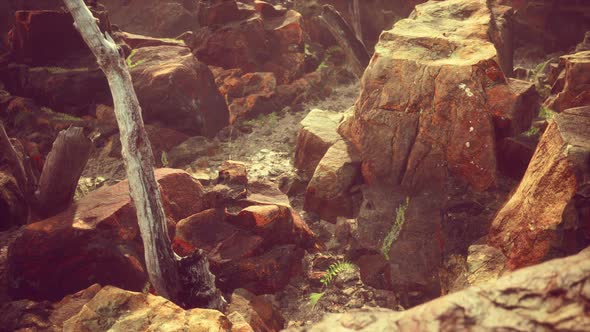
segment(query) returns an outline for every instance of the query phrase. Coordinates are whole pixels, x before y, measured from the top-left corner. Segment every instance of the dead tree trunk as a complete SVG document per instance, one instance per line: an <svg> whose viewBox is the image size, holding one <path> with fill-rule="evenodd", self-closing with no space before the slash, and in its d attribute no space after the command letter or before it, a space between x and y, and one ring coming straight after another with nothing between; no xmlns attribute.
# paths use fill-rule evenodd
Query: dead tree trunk
<svg viewBox="0 0 590 332"><path fill-rule="evenodd" d="M324 5L322 9L322 13L320 17L321 21L334 37L338 44L346 53L350 64L354 73L357 77L361 77L363 74L365 69L369 62L370 58L368 51L362 41L358 38L353 29L333 6L329 5Z"/></svg>
<svg viewBox="0 0 590 332"><path fill-rule="evenodd" d="M45 163L40 177L38 190L36 196L37 211L44 217L50 216L62 211L71 203L80 177L89 158L92 147L92 142L83 134L83 128L75 127L71 127L66 130L61 131L58 135L49 154Z"/></svg>
<svg viewBox="0 0 590 332"><path fill-rule="evenodd" d="M205 258L197 254L198 266L189 270L198 275L188 278L180 275L181 259L172 251L167 229L166 220L159 187L155 179L153 155L144 126L139 103L132 84L131 76L115 42L107 34L105 38L100 31L92 14L82 0L64 0L65 5L73 17L76 26L84 40L96 57L98 63L108 80L114 104L114 108L121 138L123 159L126 167L131 197L134 201L141 235L143 241L146 266L151 284L159 295L184 306L205 305L211 308L222 309L225 303L214 283ZM198 285L186 285L181 281L186 279L202 282Z"/></svg>

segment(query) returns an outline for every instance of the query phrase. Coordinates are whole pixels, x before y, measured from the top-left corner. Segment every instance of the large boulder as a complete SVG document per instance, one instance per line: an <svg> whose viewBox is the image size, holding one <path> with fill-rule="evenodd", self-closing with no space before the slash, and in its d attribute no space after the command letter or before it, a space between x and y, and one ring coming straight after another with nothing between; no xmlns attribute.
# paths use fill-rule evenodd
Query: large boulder
<svg viewBox="0 0 590 332"><path fill-rule="evenodd" d="M340 128L340 132L360 150L362 161L362 174L367 183L383 182L396 185L400 184L415 191L440 188L451 174L468 183L476 190L484 190L496 184L495 132L494 118L515 118L512 131L530 126L530 111L517 95L523 89L512 90L501 70L497 59L499 54L489 36L489 31L493 29L492 14L486 3L476 0L451 0L442 2L432 1L417 6L410 18L398 21L392 30L383 32L372 59L362 79L361 94L354 110L354 116ZM497 98L502 98L502 108L498 107Z"/></svg>
<svg viewBox="0 0 590 332"><path fill-rule="evenodd" d="M316 212L323 219L335 223L339 216L350 218L354 217L354 208L352 194L350 190L360 177L360 159L355 147L341 139L330 147L319 163L306 189L304 205L304 210Z"/></svg>
<svg viewBox="0 0 590 332"><path fill-rule="evenodd" d="M186 31L193 30L199 27L198 14L196 10L195 1L170 0L164 1L159 0L137 1L111 0L100 0L100 2L109 10L111 21L124 31L160 38L165 37L172 38L181 34Z"/></svg>
<svg viewBox="0 0 590 332"><path fill-rule="evenodd" d="M549 108L555 111L560 112L570 108L590 105L590 51L584 51L560 57L557 72L561 72L558 77L552 88L553 95L546 100L545 105Z"/></svg>
<svg viewBox="0 0 590 332"><path fill-rule="evenodd" d="M17 63L24 63L35 66L44 66L67 63L69 61L78 62L80 58L93 58L92 54L76 29L71 14L66 11L58 10L20 10L15 13L14 25L9 34L9 41L11 48L11 56ZM106 12L93 10L93 14L97 17L99 25L102 31L110 32L110 24Z"/></svg>
<svg viewBox="0 0 590 332"><path fill-rule="evenodd" d="M273 72L278 84L290 83L303 75L305 63L304 39L302 27L302 17L298 12L291 10L278 10L268 4L255 6L231 0L229 1L214 1L210 4L203 5L202 11L207 15L204 23L204 27L197 31L188 43L200 60L210 65L222 67L226 69L239 68L247 72Z"/></svg>
<svg viewBox="0 0 590 332"><path fill-rule="evenodd" d="M590 175L590 166L587 162L590 158L590 107L583 107L568 110L558 115L551 121L540 141L522 181L510 199L497 215L490 230L489 244L501 249L507 257L507 267L513 269L535 264L554 257L558 257L576 252L590 243L587 231L590 226L590 210L588 206L588 179Z"/></svg>
<svg viewBox="0 0 590 332"><path fill-rule="evenodd" d="M517 271L492 283L487 283L445 296L406 311L396 312L385 309L363 309L346 313L328 315L319 323L305 327L288 329L289 332L301 331L312 332L357 332L414 331L418 332L437 331L582 331L590 329L590 318L586 312L588 303L587 289L579 285L586 285L590 276L590 250L585 250L581 253L567 258L555 260Z"/></svg>
<svg viewBox="0 0 590 332"><path fill-rule="evenodd" d="M94 283L115 285L130 290L141 290L145 285L147 278L143 262L143 249L135 212L129 193L127 180L115 185L101 188L82 198L65 211L57 215L42 221L27 225L22 233L9 248L7 273L10 280L11 294L16 298L43 299L58 299L65 295L85 288ZM169 229L173 236L175 222L198 212L204 210L203 187L187 173L179 170L167 169L156 170L156 176L161 188L164 205L168 219Z"/></svg>
<svg viewBox="0 0 590 332"><path fill-rule="evenodd" d="M301 122L301 128L298 133L294 164L297 169L306 177L310 178L313 174L320 161L331 146L342 138L337 132L338 126L343 117L341 114L317 109L313 109Z"/></svg>
<svg viewBox="0 0 590 332"><path fill-rule="evenodd" d="M61 113L79 116L91 114L97 104L113 104L108 83L104 74L95 64L83 67L56 67L52 66L36 67L29 67L25 65L10 64L4 68L0 68L0 76L6 84L6 89L16 95L32 98L38 103Z"/></svg>
<svg viewBox="0 0 590 332"><path fill-rule="evenodd" d="M229 115L226 103L217 90L212 74L208 67L193 56L188 48L179 46L140 47L127 58L134 85L146 122L160 122L169 127L193 136L197 135L211 137L229 123Z"/></svg>

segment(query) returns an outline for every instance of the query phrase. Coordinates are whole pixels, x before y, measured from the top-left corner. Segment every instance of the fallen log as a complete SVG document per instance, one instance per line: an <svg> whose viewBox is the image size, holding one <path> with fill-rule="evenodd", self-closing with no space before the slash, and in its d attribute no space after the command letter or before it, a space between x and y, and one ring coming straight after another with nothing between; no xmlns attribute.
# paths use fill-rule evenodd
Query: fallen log
<svg viewBox="0 0 590 332"><path fill-rule="evenodd" d="M53 144L52 150L48 155L41 174L36 195L37 212L43 217L48 217L56 214L67 208L72 202L77 185L92 150L93 144L83 133L83 128L77 127L71 127L60 132Z"/></svg>
<svg viewBox="0 0 590 332"><path fill-rule="evenodd" d="M355 32L346 21L334 7L330 5L324 5L322 8L322 13L319 17L321 22L325 25L325 27L333 36L341 48L346 54L352 70L357 77L361 77L370 60L370 56L364 44L357 36Z"/></svg>

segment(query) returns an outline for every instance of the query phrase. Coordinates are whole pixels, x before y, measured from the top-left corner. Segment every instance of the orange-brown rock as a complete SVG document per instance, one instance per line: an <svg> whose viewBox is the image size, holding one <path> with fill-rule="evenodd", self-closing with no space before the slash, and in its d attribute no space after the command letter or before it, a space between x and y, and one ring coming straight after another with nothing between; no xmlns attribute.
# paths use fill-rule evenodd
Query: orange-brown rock
<svg viewBox="0 0 590 332"><path fill-rule="evenodd" d="M244 289L237 289L232 293L230 302L227 311L229 313L238 312L252 328L254 331L267 332L277 332L282 330L285 324L285 320L277 308L273 306L271 302L266 299L262 296L257 296Z"/></svg>
<svg viewBox="0 0 590 332"><path fill-rule="evenodd" d="M248 183L248 174L246 164L236 161L232 161L228 160L223 162L219 169L219 173L218 182L233 185L237 185L246 186Z"/></svg>
<svg viewBox="0 0 590 332"><path fill-rule="evenodd" d="M68 294L85 288L94 283L109 284L132 290L141 290L147 281L143 262L143 250L135 212L128 191L127 180L113 186L100 188L84 197L62 213L42 221L27 225L22 234L9 248L8 259L8 274L11 281L11 294L18 298L43 299L56 299ZM156 176L161 188L164 205L169 221L169 231L173 234L175 222L203 210L203 187L184 171L169 169L156 170Z"/></svg>
<svg viewBox="0 0 590 332"><path fill-rule="evenodd" d="M507 268L514 269L539 263L550 258L576 252L589 243L590 215L587 205L588 195L586 187L590 172L588 161L590 157L590 106L568 110L555 116L550 122L538 145L522 181L510 199L497 215L491 227L489 239L489 244L501 249L507 257Z"/></svg>
<svg viewBox="0 0 590 332"><path fill-rule="evenodd" d="M239 68L247 72L273 72L279 85L288 83L302 76L305 62L304 45L301 14L293 10L283 11L278 10L269 12L263 10L269 6L254 6L230 0L222 5L234 8L213 16L211 11L218 12L220 4L209 5L205 11L209 17L208 20L222 20L216 24L208 25L195 32L194 36L188 43L200 60L210 65L222 67L226 69Z"/></svg>
<svg viewBox="0 0 590 332"><path fill-rule="evenodd" d="M146 122L159 122L166 126L193 136L197 135L211 137L229 123L229 115L226 104L216 88L212 74L208 67L193 56L187 47L175 46L141 47L127 58L136 93L142 108L143 116Z"/></svg>
<svg viewBox="0 0 590 332"><path fill-rule="evenodd" d="M233 331L231 323L227 317L217 310L194 308L196 309L185 310L165 298L149 294L132 292L110 286L105 286L89 301L83 306L79 312L64 322L64 331L94 332L105 331L121 332L130 331L168 331L172 332L189 331L210 331L229 332Z"/></svg>
<svg viewBox="0 0 590 332"><path fill-rule="evenodd" d="M358 148L361 154L363 179L369 184L380 183L401 184L416 191L440 188L451 174L468 183L476 190L484 190L495 185L496 173L494 112L497 105L506 100L512 100L509 109L516 128L528 128L529 111L517 106L521 98L510 89L497 61L498 53L488 33L493 27L491 11L484 2L475 0L451 0L442 2L432 1L418 5L410 18L398 21L392 29L382 34L372 59L363 76L360 96L355 106L353 118L341 128L340 132ZM496 92L503 96L494 102L493 96Z"/></svg>
<svg viewBox="0 0 590 332"><path fill-rule="evenodd" d="M304 205L304 210L316 212L323 219L335 223L338 216L350 218L354 217L354 208L352 196L350 189L360 179L360 158L355 147L341 139L330 147L319 163L306 189Z"/></svg>
<svg viewBox="0 0 590 332"><path fill-rule="evenodd" d="M301 128L298 133L294 164L297 169L306 177L311 178L317 166L328 150L333 144L342 139L337 130L339 124L342 118L342 114L317 109L313 109L304 119L301 123Z"/></svg>
<svg viewBox="0 0 590 332"><path fill-rule="evenodd" d="M585 51L564 56L560 58L558 69L563 80L557 80L552 89L553 95L548 98L545 102L546 107L558 112L571 108L590 105L590 51Z"/></svg>

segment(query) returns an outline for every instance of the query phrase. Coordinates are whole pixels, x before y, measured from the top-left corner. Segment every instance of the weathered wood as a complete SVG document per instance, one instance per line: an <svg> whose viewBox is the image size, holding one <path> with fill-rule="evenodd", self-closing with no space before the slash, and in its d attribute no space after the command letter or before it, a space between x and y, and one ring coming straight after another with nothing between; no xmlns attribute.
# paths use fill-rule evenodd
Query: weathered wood
<svg viewBox="0 0 590 332"><path fill-rule="evenodd" d="M18 182L20 187L24 190L29 187L28 182L27 174L23 163L19 157L17 152L14 148L5 130L4 123L0 120L0 156L6 159L6 162L10 165L15 177Z"/></svg>
<svg viewBox="0 0 590 332"><path fill-rule="evenodd" d="M322 9L322 14L319 16L320 20L330 32L336 40L338 44L347 55L350 64L355 75L361 77L370 60L369 54L363 42L358 38L354 31L334 7L330 5L324 5Z"/></svg>
<svg viewBox="0 0 590 332"><path fill-rule="evenodd" d="M73 198L79 179L91 153L92 147L92 142L83 134L83 128L75 127L71 127L61 131L54 142L52 149L47 158L42 171L36 196L37 200L37 212L44 217L49 217L62 211L69 206Z"/></svg>
<svg viewBox="0 0 590 332"><path fill-rule="evenodd" d="M91 13L81 0L63 0L73 17L76 25L83 38L96 57L99 65L107 77L113 99L115 113L121 137L123 159L125 163L130 189L130 195L135 204L141 236L143 241L146 266L151 284L158 294L174 302L179 302L183 286L180 279L178 262L180 258L172 251L160 191L154 175L154 158L144 126L140 107L127 66L112 38L102 35ZM212 288L212 294L218 299L213 304L226 303L208 277L198 279L210 283L201 286Z"/></svg>

